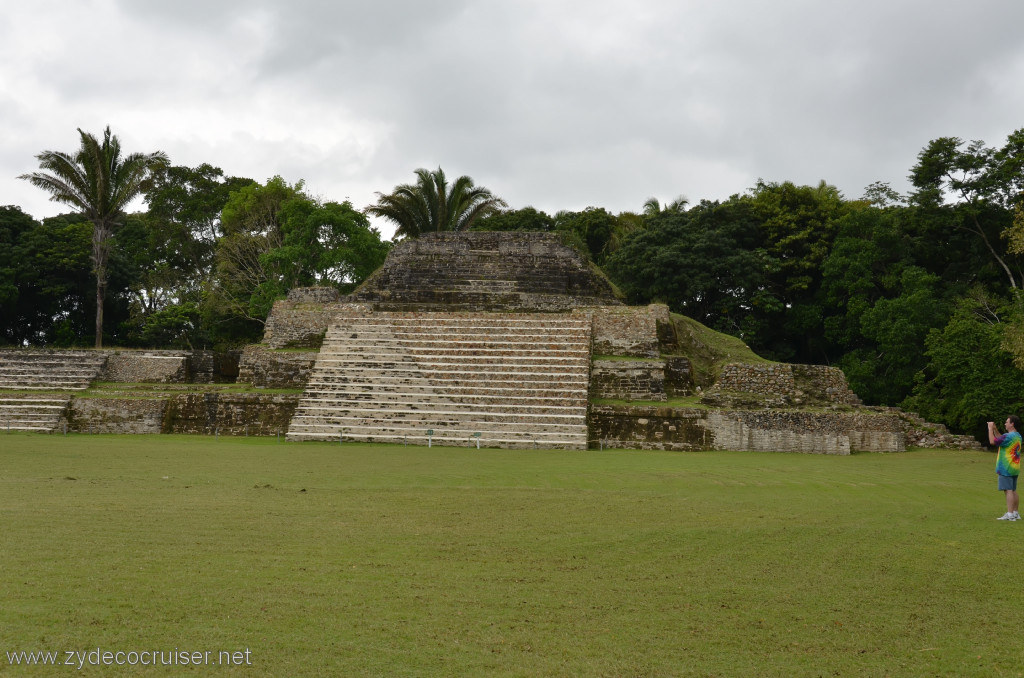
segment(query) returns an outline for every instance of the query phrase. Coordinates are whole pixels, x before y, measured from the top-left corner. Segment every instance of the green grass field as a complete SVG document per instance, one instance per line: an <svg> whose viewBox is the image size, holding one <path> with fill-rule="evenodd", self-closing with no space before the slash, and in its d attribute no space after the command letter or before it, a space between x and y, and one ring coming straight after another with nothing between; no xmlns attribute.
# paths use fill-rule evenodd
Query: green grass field
<svg viewBox="0 0 1024 678"><path fill-rule="evenodd" d="M1024 523L997 522L1005 506L995 487L993 455L979 452L915 451L902 454L825 457L788 454L520 451L325 444L288 444L271 439L164 436L0 436L0 651L82 651L249 651L251 665L202 667L13 667L0 655L0 673L7 675L194 675L803 676L1020 676L1024 671L1020 624L1024 608L1019 572L1024 561Z"/></svg>

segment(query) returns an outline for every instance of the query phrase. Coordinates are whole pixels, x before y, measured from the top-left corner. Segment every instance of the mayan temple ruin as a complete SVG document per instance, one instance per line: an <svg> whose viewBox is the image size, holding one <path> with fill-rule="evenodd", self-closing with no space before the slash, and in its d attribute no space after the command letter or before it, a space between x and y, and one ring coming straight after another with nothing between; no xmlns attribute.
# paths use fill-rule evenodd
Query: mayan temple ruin
<svg viewBox="0 0 1024 678"><path fill-rule="evenodd" d="M601 272L551 233L466 232L428 234L396 245L384 265L349 296L328 288L299 288L275 304L266 324L263 342L233 354L204 351L70 351L13 349L0 352L0 425L10 430L286 436L288 440L353 441L491 447L588 449L602 447L679 450L739 450L847 454L858 451L900 451L912 446L974 447L978 443L894 409L863 407L836 367L772 363L759 358L732 337L735 353L718 348L712 331L659 305L627 307Z"/></svg>

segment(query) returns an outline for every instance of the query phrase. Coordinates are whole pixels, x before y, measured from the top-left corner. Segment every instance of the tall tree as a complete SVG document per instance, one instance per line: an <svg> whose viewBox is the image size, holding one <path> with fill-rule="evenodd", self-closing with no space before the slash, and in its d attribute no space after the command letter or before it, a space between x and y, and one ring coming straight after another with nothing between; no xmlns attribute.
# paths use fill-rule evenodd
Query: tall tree
<svg viewBox="0 0 1024 678"><path fill-rule="evenodd" d="M431 171L421 168L414 171L417 177L416 183L399 185L389 194L378 193L378 203L366 208L367 214L384 218L396 224L395 238L407 237L414 238L425 232L469 230L478 219L497 213L508 206L504 201L496 197L487 188L476 186L469 176L459 176L450 186L441 168Z"/></svg>
<svg viewBox="0 0 1024 678"><path fill-rule="evenodd" d="M273 177L263 185L255 183L232 192L222 212L221 225L225 235L217 241L214 274L203 303L203 312L210 324L212 337L217 346L257 341L269 311L274 302L295 286L326 285L348 292L382 264L389 246L381 241L379 232L371 227L366 217L349 203L321 202L302 192L302 182L290 185L280 177Z"/></svg>
<svg viewBox="0 0 1024 678"><path fill-rule="evenodd" d="M626 294L631 303L666 302L673 311L685 314L715 329L748 338L750 328L745 325L757 308L778 305L767 289L768 277L778 264L760 247L759 225L748 202L735 200L722 204L705 200L686 211L664 211L650 219L647 227L628 236L620 248L609 256L605 268L609 275Z"/></svg>
<svg viewBox="0 0 1024 678"><path fill-rule="evenodd" d="M977 236L1005 275L1011 289L1021 289L1024 276L1014 254L1019 253L1014 246L1014 209L1020 207L1024 196L1024 128L1010 134L1005 145L1000 148L989 148L981 141L966 143L958 137L942 137L931 141L918 155L918 163L911 169L910 179L917 190L910 196L915 204L936 210L954 209L959 217L959 228ZM1005 233L1011 237L1009 252L1004 251L997 239Z"/></svg>
<svg viewBox="0 0 1024 678"><path fill-rule="evenodd" d="M37 156L42 171L19 176L51 194L51 200L69 205L80 210L93 225L92 260L96 284L95 346L102 347L103 329L103 305L108 275L109 241L115 229L123 223L123 209L136 197L145 190L150 173L168 162L166 154L158 152L148 154L134 153L122 157L120 142L107 126L101 142L93 135L78 129L81 139L81 148L73 154L56 151L44 151Z"/></svg>

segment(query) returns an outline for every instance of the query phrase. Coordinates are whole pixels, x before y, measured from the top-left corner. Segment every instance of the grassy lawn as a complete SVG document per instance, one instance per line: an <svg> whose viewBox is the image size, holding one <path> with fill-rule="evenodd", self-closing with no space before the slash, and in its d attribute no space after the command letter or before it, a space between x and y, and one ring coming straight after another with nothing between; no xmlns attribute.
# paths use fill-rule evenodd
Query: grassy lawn
<svg viewBox="0 0 1024 678"><path fill-rule="evenodd" d="M1018 628L1024 605L1018 571L1024 560L1024 524L996 522L1004 508L989 453L936 451L827 457L788 454L522 451L323 444L176 436L36 436L0 434L0 650L250 651L251 667L84 668L82 675L195 675L804 676L1023 675L1024 659ZM72 675L78 669L10 667L0 654L0 673L8 675Z"/></svg>

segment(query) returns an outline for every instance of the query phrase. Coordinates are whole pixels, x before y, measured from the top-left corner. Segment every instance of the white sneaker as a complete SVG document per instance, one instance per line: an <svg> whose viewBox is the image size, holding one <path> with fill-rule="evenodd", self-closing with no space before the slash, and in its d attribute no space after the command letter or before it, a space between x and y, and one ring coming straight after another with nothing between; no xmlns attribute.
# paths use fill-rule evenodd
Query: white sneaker
<svg viewBox="0 0 1024 678"><path fill-rule="evenodd" d="M1003 521L1015 521L1018 519L1012 512L1007 512L1002 516L996 519Z"/></svg>
<svg viewBox="0 0 1024 678"><path fill-rule="evenodd" d="M1019 520L1022 518L1021 517L1018 511L1014 511L1013 514L1013 519L1015 520Z"/></svg>

